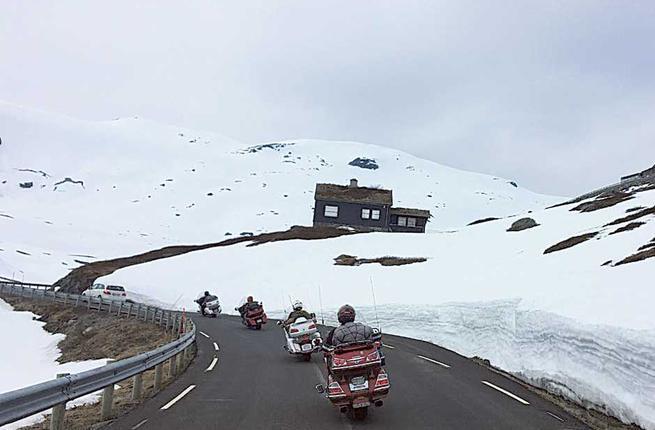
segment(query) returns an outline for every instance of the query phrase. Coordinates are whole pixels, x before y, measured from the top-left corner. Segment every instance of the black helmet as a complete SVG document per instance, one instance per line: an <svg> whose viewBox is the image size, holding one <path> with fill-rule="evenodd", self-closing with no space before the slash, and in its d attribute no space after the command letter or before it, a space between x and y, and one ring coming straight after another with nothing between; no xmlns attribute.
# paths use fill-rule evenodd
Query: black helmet
<svg viewBox="0 0 655 430"><path fill-rule="evenodd" d="M211 294L207 291L205 291L204 294L205 296L209 296Z"/></svg>
<svg viewBox="0 0 655 430"><path fill-rule="evenodd" d="M338 309L337 316L338 320L340 324L344 324L348 322L354 322L356 314L354 309L351 305L345 304Z"/></svg>

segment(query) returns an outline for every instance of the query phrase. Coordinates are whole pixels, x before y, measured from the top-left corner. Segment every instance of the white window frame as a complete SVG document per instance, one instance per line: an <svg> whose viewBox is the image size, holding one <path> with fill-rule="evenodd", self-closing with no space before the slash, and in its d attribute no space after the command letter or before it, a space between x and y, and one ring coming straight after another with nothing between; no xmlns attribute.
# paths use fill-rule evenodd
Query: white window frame
<svg viewBox="0 0 655 430"><path fill-rule="evenodd" d="M402 226L403 227L407 226L407 217L403 216L398 216L398 221L397 219L398 226Z"/></svg>
<svg viewBox="0 0 655 430"><path fill-rule="evenodd" d="M361 211L361 218L364 219L371 219L371 210L367 208L362 208Z"/></svg>
<svg viewBox="0 0 655 430"><path fill-rule="evenodd" d="M413 217L407 217L407 227L417 227L417 219Z"/></svg>
<svg viewBox="0 0 655 430"><path fill-rule="evenodd" d="M371 210L371 219L374 220L378 220L380 219L381 211L378 209L375 209Z"/></svg>
<svg viewBox="0 0 655 430"><path fill-rule="evenodd" d="M338 218L339 206L327 205L324 208L324 216L330 218Z"/></svg>

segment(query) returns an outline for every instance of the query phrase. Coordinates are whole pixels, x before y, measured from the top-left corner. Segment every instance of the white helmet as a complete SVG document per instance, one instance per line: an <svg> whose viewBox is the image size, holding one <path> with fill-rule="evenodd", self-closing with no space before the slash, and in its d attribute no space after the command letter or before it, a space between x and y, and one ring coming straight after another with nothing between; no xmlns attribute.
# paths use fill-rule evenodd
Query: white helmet
<svg viewBox="0 0 655 430"><path fill-rule="evenodd" d="M301 310L303 307L303 303L299 300L295 300L292 304L293 309L296 310Z"/></svg>

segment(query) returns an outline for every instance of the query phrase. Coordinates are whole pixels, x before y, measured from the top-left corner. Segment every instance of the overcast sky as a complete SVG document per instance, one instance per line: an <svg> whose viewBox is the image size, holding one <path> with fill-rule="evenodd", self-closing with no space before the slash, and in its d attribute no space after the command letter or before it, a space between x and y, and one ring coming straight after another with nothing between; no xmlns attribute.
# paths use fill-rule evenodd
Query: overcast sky
<svg viewBox="0 0 655 430"><path fill-rule="evenodd" d="M361 141L397 148L454 167L504 176L536 191L569 196L616 180L620 176L655 164L655 0L476 1L352 1L161 1L73 1L1 0L0 5L0 99L83 118L100 119L137 115L168 123L223 133L248 143L299 138L318 138Z"/></svg>

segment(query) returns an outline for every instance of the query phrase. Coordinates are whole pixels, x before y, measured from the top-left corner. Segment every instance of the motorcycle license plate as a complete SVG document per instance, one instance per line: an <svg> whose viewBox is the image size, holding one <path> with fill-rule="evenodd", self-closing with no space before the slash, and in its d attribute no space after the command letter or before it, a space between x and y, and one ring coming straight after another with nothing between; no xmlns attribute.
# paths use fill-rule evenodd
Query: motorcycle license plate
<svg viewBox="0 0 655 430"><path fill-rule="evenodd" d="M352 407L356 409L357 408L361 408L370 406L370 402L365 398L358 398L360 399L355 399L353 402Z"/></svg>
<svg viewBox="0 0 655 430"><path fill-rule="evenodd" d="M351 392L352 391L367 390L369 385L368 384L368 380L363 376L358 376L360 377L356 377L352 378L349 384Z"/></svg>
<svg viewBox="0 0 655 430"><path fill-rule="evenodd" d="M305 351L310 351L312 349L312 345L310 344L303 344L301 347L302 350Z"/></svg>
<svg viewBox="0 0 655 430"><path fill-rule="evenodd" d="M258 323L262 323L262 321L263 320L259 319L255 321Z"/></svg>

